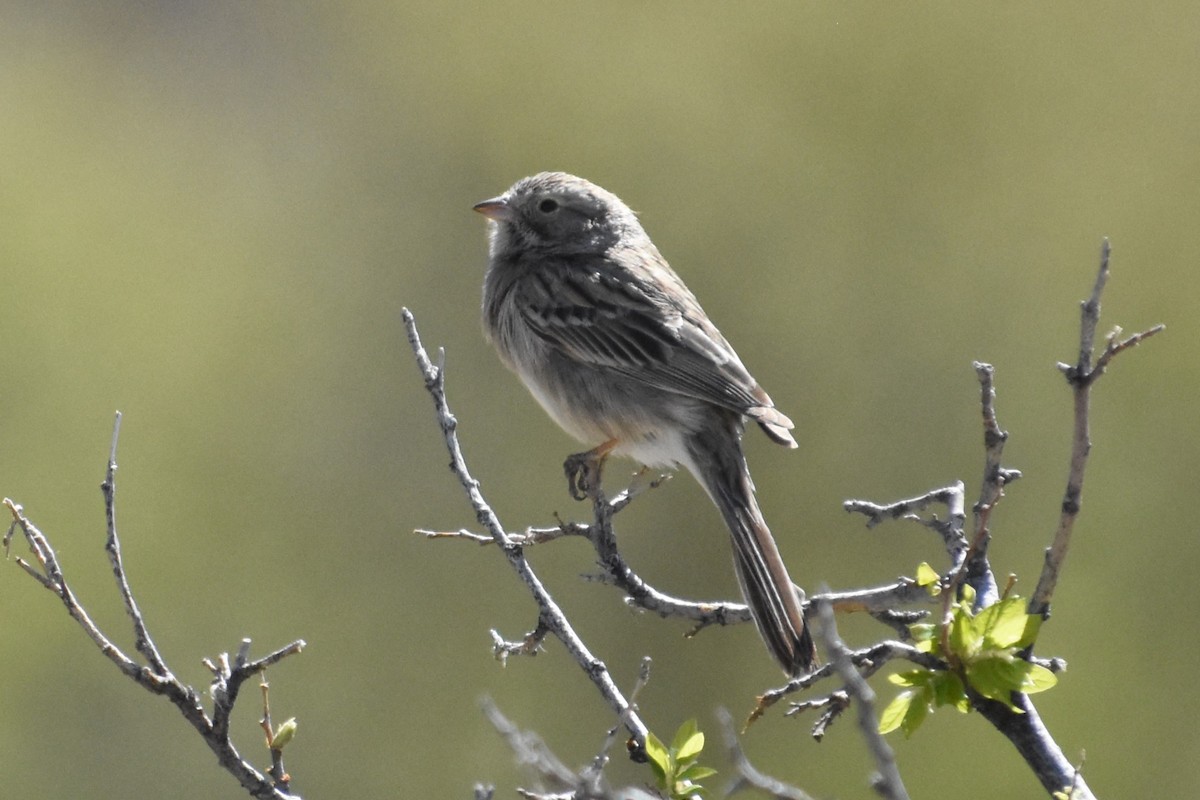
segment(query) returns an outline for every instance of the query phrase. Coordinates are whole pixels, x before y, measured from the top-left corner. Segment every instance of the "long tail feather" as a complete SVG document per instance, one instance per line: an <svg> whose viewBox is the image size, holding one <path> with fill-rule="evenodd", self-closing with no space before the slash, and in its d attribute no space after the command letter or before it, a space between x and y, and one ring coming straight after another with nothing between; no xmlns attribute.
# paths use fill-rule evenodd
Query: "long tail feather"
<svg viewBox="0 0 1200 800"><path fill-rule="evenodd" d="M764 520L754 495L753 485L735 432L731 448L728 442L695 441L691 449L694 462L693 470L722 514L730 533L737 576L744 598L749 606L758 630L771 653L788 676L795 676L811 668L816 659L815 646L805 623L800 599L789 576L777 546Z"/></svg>

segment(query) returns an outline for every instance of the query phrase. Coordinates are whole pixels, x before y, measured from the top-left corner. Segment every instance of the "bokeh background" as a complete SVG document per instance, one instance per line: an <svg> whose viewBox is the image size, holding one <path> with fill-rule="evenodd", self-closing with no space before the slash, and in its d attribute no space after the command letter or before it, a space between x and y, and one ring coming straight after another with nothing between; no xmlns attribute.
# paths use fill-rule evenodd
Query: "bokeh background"
<svg viewBox="0 0 1200 800"><path fill-rule="evenodd" d="M530 172L559 168L587 176L625 198L778 404L798 422L799 452L783 452L752 431L746 444L764 508L800 581L846 588L887 581L941 555L936 537L911 524L869 531L839 508L843 498L898 499L962 477L975 493L983 461L973 359L995 363L1008 464L1025 472L995 516L994 565L1030 592L1056 520L1066 468L1071 400L1054 364L1075 354L1078 302L1091 288L1102 236L1115 247L1103 328L1168 323L1166 335L1119 359L1095 393L1093 458L1075 543L1039 651L1070 660L1060 686L1037 700L1047 723L1102 797L1191 796L1197 756L1196 630L1197 321L1200 200L1200 6L1190 2L696 4L294 3L14 3L0 8L0 278L0 494L15 498L53 540L81 599L117 641L132 644L104 556L101 482L114 410L125 412L119 455L119 516L130 577L160 647L183 680L206 687L201 661L252 637L258 654L302 636L310 648L271 672L275 716L300 719L287 762L304 797L468 797L475 781L495 783L506 798L525 777L476 707L485 693L518 723L538 730L569 764L592 758L612 717L560 646L503 668L490 658L490 627L514 639L535 623L527 595L494 550L415 538L413 528L473 526L405 341L399 309L412 308L428 345L445 347L450 397L471 468L510 529L585 513L566 498L559 463L578 446L555 428L483 343L477 318L486 225L469 207ZM0 725L6 797L244 797L174 710L116 673L46 592L10 563L0 574ZM560 542L531 556L588 643L628 688L643 654L656 664L640 705L663 737L689 716L715 734L714 707L741 715L778 676L749 626L683 638L684 624L630 613L614 590L578 579L592 564L584 542ZM624 513L618 527L630 561L660 587L697 598L737 595L718 514L684 475ZM1009 745L981 719L942 711L911 740L893 739L912 796L1038 796L1041 791ZM745 741L757 765L822 797L867 798L868 757L848 721L817 745L806 735L811 721L772 714ZM245 694L235 739L261 765L255 691ZM617 758L608 771L615 782L645 782L650 774ZM852 642L881 636L878 626L844 620Z"/></svg>

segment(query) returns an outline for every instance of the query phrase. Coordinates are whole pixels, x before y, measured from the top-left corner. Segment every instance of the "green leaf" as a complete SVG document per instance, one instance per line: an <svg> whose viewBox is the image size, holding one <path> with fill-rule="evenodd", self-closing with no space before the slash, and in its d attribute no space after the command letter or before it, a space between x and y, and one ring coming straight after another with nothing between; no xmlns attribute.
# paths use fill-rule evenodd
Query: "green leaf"
<svg viewBox="0 0 1200 800"><path fill-rule="evenodd" d="M961 657L968 657L978 649L978 638L974 634L971 616L960 608L954 613L951 623L949 639L949 645L953 653Z"/></svg>
<svg viewBox="0 0 1200 800"><path fill-rule="evenodd" d="M887 681L895 685L907 687L923 686L929 683L931 675L929 670L921 669L917 669L888 675Z"/></svg>
<svg viewBox="0 0 1200 800"><path fill-rule="evenodd" d="M983 646L988 649L1014 647L1024 637L1029 616L1025 612L1025 602L1019 597L1014 596L998 602L980 612L975 618L973 626L975 631L983 640Z"/></svg>
<svg viewBox="0 0 1200 800"><path fill-rule="evenodd" d="M909 633L913 640L915 646L919 651L929 653L936 652L938 643L937 638L937 633L938 627L932 623L915 623L909 626Z"/></svg>
<svg viewBox="0 0 1200 800"><path fill-rule="evenodd" d="M685 743L695 735L698 729L696 720L693 718L683 722L676 731L671 744L671 750L678 754L682 749Z"/></svg>
<svg viewBox="0 0 1200 800"><path fill-rule="evenodd" d="M969 683L978 693L1004 704L1017 713L1024 713L1011 702L1011 692L1022 690L1024 678L1021 668L1005 658L994 656L979 659L967 665L966 676Z"/></svg>
<svg viewBox="0 0 1200 800"><path fill-rule="evenodd" d="M1051 670L1036 664L1029 663L1022 690L1028 694L1041 692L1053 687L1057 684L1058 678Z"/></svg>
<svg viewBox="0 0 1200 800"><path fill-rule="evenodd" d="M717 770L709 767L697 764L693 764L680 772L677 777L681 780L689 781L696 783L704 779L717 774Z"/></svg>
<svg viewBox="0 0 1200 800"><path fill-rule="evenodd" d="M916 623L909 625L908 631L914 642L927 641L933 639L936 627L933 623Z"/></svg>
<svg viewBox="0 0 1200 800"><path fill-rule="evenodd" d="M900 727L906 716L916 694L912 691L904 691L896 696L881 714L878 729L881 734L889 733Z"/></svg>
<svg viewBox="0 0 1200 800"><path fill-rule="evenodd" d="M661 788L666 788L668 773L672 772L670 756L662 742L652 733L648 733L646 740L646 753L649 763L657 778Z"/></svg>
<svg viewBox="0 0 1200 800"><path fill-rule="evenodd" d="M926 587L932 596L940 595L941 587L939 586L940 576L927 562L921 562L918 566L916 572L916 582L919 586Z"/></svg>
<svg viewBox="0 0 1200 800"><path fill-rule="evenodd" d="M1015 643L1015 646L1020 649L1028 647L1034 643L1039 632L1043 619L1040 615L1029 615L1027 614L1025 618L1025 626L1021 636Z"/></svg>
<svg viewBox="0 0 1200 800"><path fill-rule="evenodd" d="M901 728L907 738L911 737L930 712L930 702L932 698L932 691L927 687L916 695L902 721Z"/></svg>
<svg viewBox="0 0 1200 800"><path fill-rule="evenodd" d="M942 672L937 674L936 679L931 683L934 697L934 704L938 706L949 705L964 713L970 710L969 701L967 697L961 680L955 672Z"/></svg>
<svg viewBox="0 0 1200 800"><path fill-rule="evenodd" d="M672 744L672 749L675 753L676 762L681 762L692 759L702 751L705 741L704 734L696 729L696 721L692 719L684 723L677 732Z"/></svg>

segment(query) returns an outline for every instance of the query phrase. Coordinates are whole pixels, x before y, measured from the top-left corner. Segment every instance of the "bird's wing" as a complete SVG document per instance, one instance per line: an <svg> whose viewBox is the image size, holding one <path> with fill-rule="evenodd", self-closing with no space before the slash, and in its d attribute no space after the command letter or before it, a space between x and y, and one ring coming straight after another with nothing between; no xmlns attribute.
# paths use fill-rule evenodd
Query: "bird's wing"
<svg viewBox="0 0 1200 800"><path fill-rule="evenodd" d="M622 254L622 258L577 257L568 261L544 259L514 290L525 295L518 304L529 327L548 344L581 363L612 371L657 388L694 398L747 415L764 424L789 429L792 422L774 408L771 401L697 303L693 295L655 252L651 256ZM630 258L641 258L641 263L629 263Z"/></svg>

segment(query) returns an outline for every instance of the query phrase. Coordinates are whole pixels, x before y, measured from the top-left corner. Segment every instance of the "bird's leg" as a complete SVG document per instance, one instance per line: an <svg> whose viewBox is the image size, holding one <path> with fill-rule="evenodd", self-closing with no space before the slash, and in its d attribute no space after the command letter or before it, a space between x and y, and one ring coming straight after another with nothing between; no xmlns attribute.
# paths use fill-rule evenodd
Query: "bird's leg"
<svg viewBox="0 0 1200 800"><path fill-rule="evenodd" d="M607 441L589 451L568 456L563 466L568 483L568 490L573 499L581 501L593 496L594 492L600 488L602 468L607 457L617 444L617 439Z"/></svg>

